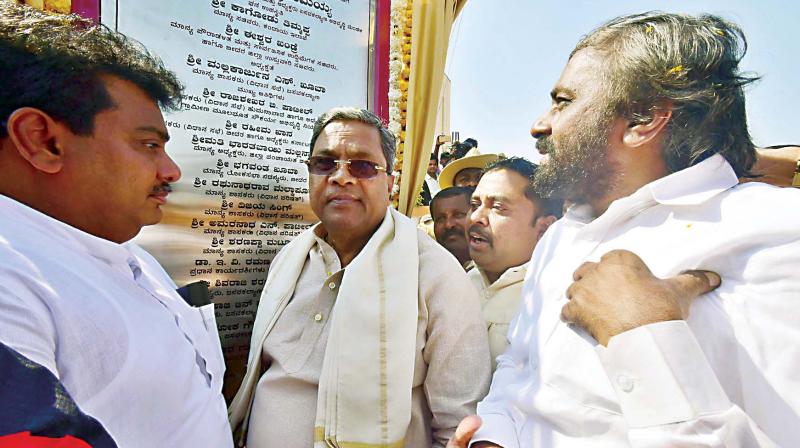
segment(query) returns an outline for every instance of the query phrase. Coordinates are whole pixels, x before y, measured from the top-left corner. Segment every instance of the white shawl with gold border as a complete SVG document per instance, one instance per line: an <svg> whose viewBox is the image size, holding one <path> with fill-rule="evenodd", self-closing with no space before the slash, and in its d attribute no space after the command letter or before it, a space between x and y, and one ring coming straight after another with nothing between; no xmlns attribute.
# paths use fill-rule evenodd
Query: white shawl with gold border
<svg viewBox="0 0 800 448"><path fill-rule="evenodd" d="M315 446L349 448L402 447L411 415L411 395L414 366L418 312L418 246L416 225L410 219L388 207L387 212L381 224L365 246L346 268L330 321L330 330L319 385L315 430ZM248 368L244 381L231 406L230 419L233 426L246 419L260 373L260 355L264 341L290 300L308 254L315 243L314 227L302 233L288 244L279 263L272 266L259 305L251 344Z"/></svg>

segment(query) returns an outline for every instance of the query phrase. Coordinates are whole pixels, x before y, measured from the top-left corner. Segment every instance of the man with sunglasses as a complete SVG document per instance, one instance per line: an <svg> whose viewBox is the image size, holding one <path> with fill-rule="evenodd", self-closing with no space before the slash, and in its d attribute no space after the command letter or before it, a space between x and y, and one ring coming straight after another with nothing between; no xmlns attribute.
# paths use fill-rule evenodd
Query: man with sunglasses
<svg viewBox="0 0 800 448"><path fill-rule="evenodd" d="M388 172L394 162L395 138L374 114L360 109L334 108L317 119L311 140L308 164L311 207L321 222L294 239L275 257L260 302L252 337L247 374L229 410L232 427L243 430L239 440L251 448L275 446L444 446L461 418L471 413L489 385L490 367L488 342L476 292L458 262L437 243L416 228L414 222L389 207L393 178Z"/></svg>

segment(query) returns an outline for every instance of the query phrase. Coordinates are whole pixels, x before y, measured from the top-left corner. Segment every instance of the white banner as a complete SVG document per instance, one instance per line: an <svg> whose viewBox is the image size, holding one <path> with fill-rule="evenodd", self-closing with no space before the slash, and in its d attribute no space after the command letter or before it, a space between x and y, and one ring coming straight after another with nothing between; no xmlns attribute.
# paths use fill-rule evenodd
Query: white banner
<svg viewBox="0 0 800 448"><path fill-rule="evenodd" d="M313 122L317 116L333 106L367 107L370 29L370 0L220 0L186 1L148 0L103 0L102 22L137 40L162 59L186 86L187 97L182 111L165 116L171 139L166 149L182 169L182 177L171 196L161 224L147 228L135 239L161 262L178 285L206 279L210 284L223 346L235 388L240 368L231 369L231 359L245 361L253 318L269 265L277 250L316 220L308 206L306 161Z"/></svg>

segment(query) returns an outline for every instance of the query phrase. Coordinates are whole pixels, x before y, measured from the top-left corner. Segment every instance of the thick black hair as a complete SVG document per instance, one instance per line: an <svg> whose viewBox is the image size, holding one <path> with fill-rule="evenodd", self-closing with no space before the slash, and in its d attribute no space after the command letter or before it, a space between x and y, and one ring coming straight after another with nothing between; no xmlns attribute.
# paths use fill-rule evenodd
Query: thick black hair
<svg viewBox="0 0 800 448"><path fill-rule="evenodd" d="M94 127L94 118L99 112L115 107L101 77L111 75L135 84L164 109L177 109L182 102L183 86L174 74L165 68L160 60L145 49L141 44L107 28L75 15L62 15L43 12L14 2L0 1L0 78L3 84L0 93L0 138L7 135L6 120L17 108L30 107L40 109L56 120L66 124L73 133L90 136Z"/></svg>

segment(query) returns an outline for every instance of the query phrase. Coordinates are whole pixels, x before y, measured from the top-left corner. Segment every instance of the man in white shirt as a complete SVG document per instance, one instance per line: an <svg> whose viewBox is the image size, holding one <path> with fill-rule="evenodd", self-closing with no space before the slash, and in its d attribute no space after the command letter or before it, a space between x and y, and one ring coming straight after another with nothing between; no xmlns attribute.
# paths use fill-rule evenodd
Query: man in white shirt
<svg viewBox="0 0 800 448"><path fill-rule="evenodd" d="M472 446L533 447L711 447L800 446L800 376L800 314L797 310L800 293L800 192L756 183L739 185L736 178L749 170L756 155L746 127L743 87L752 80L737 70L745 49L744 34L734 25L716 17L647 13L614 19L581 40L552 92L553 105L531 128L539 149L550 156L535 177L537 189L575 202L563 219L554 224L535 248L523 291L525 301L509 331L510 347L499 359L489 395L478 406L483 424L472 438ZM480 420L470 416L450 444L465 447ZM681 274L685 268L703 270Z"/></svg>
<svg viewBox="0 0 800 448"><path fill-rule="evenodd" d="M533 249L546 230L561 214L561 201L542 199L533 189L532 180L537 166L523 158L513 157L508 159L502 159L487 166L470 200L471 210L467 222L467 234L469 241L469 253L475 267L468 271L468 276L478 290L484 318L487 324L493 368L497 356L506 351L508 326L519 310L523 281Z"/></svg>
<svg viewBox="0 0 800 448"><path fill-rule="evenodd" d="M180 170L163 149L169 136L159 107L175 107L180 104L181 86L174 74L123 36L74 16L52 15L10 2L0 2L0 120L0 298L0 341L54 374L83 411L100 421L120 447L164 447L233 446L221 390L224 368L212 305L195 309L181 299L168 275L150 255L129 241L143 226L158 223L171 184L180 178Z"/></svg>
<svg viewBox="0 0 800 448"><path fill-rule="evenodd" d="M428 194L427 201L428 203L441 189L437 179L439 170L438 161L436 155L431 155L424 180L424 191Z"/></svg>

